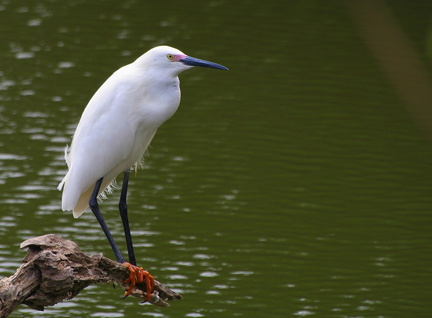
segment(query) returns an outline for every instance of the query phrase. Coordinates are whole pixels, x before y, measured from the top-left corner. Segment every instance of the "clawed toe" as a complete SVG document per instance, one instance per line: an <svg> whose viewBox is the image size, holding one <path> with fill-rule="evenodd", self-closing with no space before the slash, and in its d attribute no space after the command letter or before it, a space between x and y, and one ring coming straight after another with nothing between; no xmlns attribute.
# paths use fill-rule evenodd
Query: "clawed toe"
<svg viewBox="0 0 432 318"><path fill-rule="evenodd" d="M146 287L146 301L150 301L151 295L155 286L155 281L153 276L142 268L126 262L122 263L129 268L130 274L129 278L124 281L125 284L129 284L129 288L125 293L123 298L125 298L131 294L135 286L145 281Z"/></svg>

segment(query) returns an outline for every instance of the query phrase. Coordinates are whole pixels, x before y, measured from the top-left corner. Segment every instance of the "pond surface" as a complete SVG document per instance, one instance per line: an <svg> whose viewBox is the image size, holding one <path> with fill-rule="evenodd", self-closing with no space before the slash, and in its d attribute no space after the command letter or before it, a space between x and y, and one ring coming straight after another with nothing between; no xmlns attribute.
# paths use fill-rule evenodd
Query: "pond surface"
<svg viewBox="0 0 432 318"><path fill-rule="evenodd" d="M229 72L198 68L181 74L182 102L177 114L158 130L144 168L130 179L129 208L138 261L159 280L182 294L185 298L164 309L139 304L135 299L120 300L121 291L109 285L91 286L74 299L37 313L22 305L11 317L394 317L430 317L432 293L432 213L432 118L431 113L432 3L364 1L362 6L352 1L249 1L100 1L0 0L0 159L0 276L12 276L25 254L18 245L28 238L53 232L75 241L88 254L101 253L114 257L93 215L88 212L78 219L60 209L61 193L55 188L67 170L62 156L83 110L93 93L112 72L133 60L152 47L161 44L171 45L191 55L229 66ZM118 190L100 206L121 248L125 249L117 210Z"/></svg>

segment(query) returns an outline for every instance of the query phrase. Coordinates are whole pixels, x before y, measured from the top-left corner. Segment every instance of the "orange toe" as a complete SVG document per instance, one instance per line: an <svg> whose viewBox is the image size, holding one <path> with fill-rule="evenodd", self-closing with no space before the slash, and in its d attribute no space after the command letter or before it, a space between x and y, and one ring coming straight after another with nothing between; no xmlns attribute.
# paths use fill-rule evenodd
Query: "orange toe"
<svg viewBox="0 0 432 318"><path fill-rule="evenodd" d="M146 285L146 300L148 301L150 300L150 296L153 290L155 285L155 281L153 276L142 268L131 264L126 262L122 263L129 268L130 274L129 278L124 281L125 285L129 283L129 287L127 291L125 292L125 296L129 296L132 292L133 289L136 285L141 283L145 281Z"/></svg>

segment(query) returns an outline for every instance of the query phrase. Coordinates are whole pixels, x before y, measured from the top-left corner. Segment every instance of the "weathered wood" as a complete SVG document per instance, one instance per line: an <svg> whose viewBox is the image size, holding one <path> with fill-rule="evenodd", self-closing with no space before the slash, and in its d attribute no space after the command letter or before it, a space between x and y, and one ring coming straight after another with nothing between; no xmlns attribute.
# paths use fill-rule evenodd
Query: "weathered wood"
<svg viewBox="0 0 432 318"><path fill-rule="evenodd" d="M124 265L105 257L101 254L89 256L83 253L75 242L63 238L53 233L30 239L23 242L20 247L23 249L28 247L28 253L14 275L0 280L0 318L7 317L19 304L24 304L36 310L43 310L47 306L52 306L61 301L71 299L80 293L83 289L92 284L107 283L112 282L121 284L123 288L128 288L121 283L129 277L129 269ZM159 282L155 280L155 289L151 296L150 303L162 307L168 306L166 300L170 301L182 298L179 294L166 287ZM146 288L145 283L140 283L133 291L132 295L143 300L146 294Z"/></svg>

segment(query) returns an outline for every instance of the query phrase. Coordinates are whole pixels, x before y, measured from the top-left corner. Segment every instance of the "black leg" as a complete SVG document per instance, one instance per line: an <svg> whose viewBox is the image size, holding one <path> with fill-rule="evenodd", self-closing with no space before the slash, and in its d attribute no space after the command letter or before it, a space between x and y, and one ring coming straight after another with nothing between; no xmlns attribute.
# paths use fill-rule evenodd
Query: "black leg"
<svg viewBox="0 0 432 318"><path fill-rule="evenodd" d="M96 183L96 184L89 202L89 205L93 213L98 221L106 236L116 257L118 263L124 263L125 261L118 247L115 242L114 238L109 230L107 225L101 214L97 200L98 195L99 191L103 178L100 178Z"/></svg>
<svg viewBox="0 0 432 318"><path fill-rule="evenodd" d="M128 212L126 200L127 198L127 193L130 171L128 170L124 171L124 175L121 193L119 204L119 208L120 214L122 220L125 236L128 252L129 261L132 265L136 265L136 262L130 229L128 218Z"/></svg>

